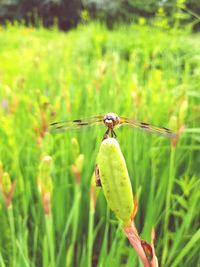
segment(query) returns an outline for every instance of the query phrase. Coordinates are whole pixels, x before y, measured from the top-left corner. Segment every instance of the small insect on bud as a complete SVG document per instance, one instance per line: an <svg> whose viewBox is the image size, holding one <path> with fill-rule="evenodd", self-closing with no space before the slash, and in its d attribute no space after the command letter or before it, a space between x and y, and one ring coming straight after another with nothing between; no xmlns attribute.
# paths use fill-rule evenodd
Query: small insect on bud
<svg viewBox="0 0 200 267"><path fill-rule="evenodd" d="M132 189L130 180L128 172L126 165L125 160L121 151L119 144L115 138L108 138L103 140L101 144L98 156L98 165L100 178L102 186L108 205L118 218L123 222L124 226L129 226L131 223L132 214L134 210L134 205Z"/></svg>

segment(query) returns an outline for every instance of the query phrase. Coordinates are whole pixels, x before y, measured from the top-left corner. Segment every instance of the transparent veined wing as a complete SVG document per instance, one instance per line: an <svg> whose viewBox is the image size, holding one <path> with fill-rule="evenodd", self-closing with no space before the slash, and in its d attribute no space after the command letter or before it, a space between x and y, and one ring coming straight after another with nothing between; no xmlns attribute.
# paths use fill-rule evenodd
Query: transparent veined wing
<svg viewBox="0 0 200 267"><path fill-rule="evenodd" d="M140 129L144 130L148 132L154 133L160 135L170 138L176 138L174 137L178 136L169 129L164 127L159 127L143 122L138 121L134 119L124 117L120 117L120 125L126 125Z"/></svg>
<svg viewBox="0 0 200 267"><path fill-rule="evenodd" d="M104 116L96 116L92 117L84 119L68 120L51 123L49 127L50 132L53 133L65 131L70 130L79 129L94 125L98 123L103 123L103 120Z"/></svg>

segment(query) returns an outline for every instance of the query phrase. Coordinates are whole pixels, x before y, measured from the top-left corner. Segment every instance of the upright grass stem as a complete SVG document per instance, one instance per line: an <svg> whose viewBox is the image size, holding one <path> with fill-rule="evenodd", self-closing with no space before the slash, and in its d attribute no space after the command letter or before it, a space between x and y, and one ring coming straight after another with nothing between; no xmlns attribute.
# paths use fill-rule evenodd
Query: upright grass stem
<svg viewBox="0 0 200 267"><path fill-rule="evenodd" d="M5 263L1 254L0 252L0 266L2 267L6 267Z"/></svg>
<svg viewBox="0 0 200 267"><path fill-rule="evenodd" d="M164 266L165 264L166 259L168 251L169 234L168 225L169 227L170 209L170 204L172 192L174 179L175 171L175 149L172 145L171 149L170 160L169 174L169 178L167 186L166 203L165 213L164 226L164 233L163 231L164 239L164 243L161 265Z"/></svg>
<svg viewBox="0 0 200 267"><path fill-rule="evenodd" d="M79 209L81 197L81 190L80 183L77 183L75 189L75 198L77 201L75 203L75 211L72 219L73 221L72 226L73 224L72 232L72 236L71 247L74 254L74 252L75 247L77 240L77 235L79 223L80 222L79 218L80 214L79 215L80 209ZM68 257L69 262L68 263L70 266L75 265L74 261L73 263L73 258L75 257Z"/></svg>
<svg viewBox="0 0 200 267"><path fill-rule="evenodd" d="M75 200L71 209L69 213L66 221L65 226L61 239L60 243L56 260L56 266L60 266L62 257L63 250L65 249L66 237L69 231L70 225L71 225L73 221L74 213L76 213L79 201L80 201L80 193Z"/></svg>
<svg viewBox="0 0 200 267"><path fill-rule="evenodd" d="M94 222L95 208L96 202L94 189L94 185L91 185L90 194L90 198L89 215L88 232L87 251L88 249L87 262L87 266L90 267L92 266L92 251L93 247L94 233ZM91 177L94 178L94 176Z"/></svg>
<svg viewBox="0 0 200 267"><path fill-rule="evenodd" d="M53 236L54 231L53 226L52 214L45 214L45 218L46 230L48 245L49 254L50 262L49 267L53 267L57 266L55 264L55 251L54 253L55 249L54 244L55 244L54 239L54 234Z"/></svg>
<svg viewBox="0 0 200 267"><path fill-rule="evenodd" d="M12 242L12 267L15 267L16 257L16 243L15 228L14 219L13 210L12 206L9 206L7 209L8 215L8 219L10 227L11 238Z"/></svg>

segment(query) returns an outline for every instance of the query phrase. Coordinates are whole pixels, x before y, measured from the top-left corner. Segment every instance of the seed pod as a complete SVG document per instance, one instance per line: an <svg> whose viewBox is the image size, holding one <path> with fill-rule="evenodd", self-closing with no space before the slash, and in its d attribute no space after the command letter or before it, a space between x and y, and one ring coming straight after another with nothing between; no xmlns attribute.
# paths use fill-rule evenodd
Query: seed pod
<svg viewBox="0 0 200 267"><path fill-rule="evenodd" d="M98 164L100 177L102 186L108 205L115 214L124 224L124 226L129 226L131 223L131 217L134 209L133 196L131 184L128 172L126 165L125 160L121 151L119 144L115 138L106 138L101 144L98 156Z"/></svg>

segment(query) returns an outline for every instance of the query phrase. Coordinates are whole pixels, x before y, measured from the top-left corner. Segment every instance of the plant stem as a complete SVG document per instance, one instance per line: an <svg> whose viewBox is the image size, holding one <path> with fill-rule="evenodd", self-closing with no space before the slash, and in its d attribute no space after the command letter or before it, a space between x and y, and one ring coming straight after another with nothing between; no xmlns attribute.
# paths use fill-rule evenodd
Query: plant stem
<svg viewBox="0 0 200 267"><path fill-rule="evenodd" d="M151 267L150 263L148 261L142 246L141 243L141 241L134 223L133 221L130 226L124 228L124 232L126 233L127 237L129 240L131 244L134 248L141 260L144 266L145 267Z"/></svg>
<svg viewBox="0 0 200 267"><path fill-rule="evenodd" d="M93 243L94 235L93 237L94 220L95 209L95 205L93 197L94 192L94 188L95 187L91 188L91 194L90 203L89 216L88 233L88 245L87 243L88 251L88 265L86 266L91 267L92 265L92 255Z"/></svg>
<svg viewBox="0 0 200 267"><path fill-rule="evenodd" d="M12 247L12 265L13 267L15 266L16 258L16 246L15 229L14 221L13 210L12 206L11 206L7 208L8 213L8 217L10 228L11 233Z"/></svg>
<svg viewBox="0 0 200 267"><path fill-rule="evenodd" d="M49 215L45 215L46 226L47 236L49 250L50 256L51 265L50 266L54 267L55 265L55 261L54 246L53 227L52 218L52 214L47 214Z"/></svg>
<svg viewBox="0 0 200 267"><path fill-rule="evenodd" d="M164 237L164 243L162 261L162 265L163 267L167 256L168 250L168 245L169 233L168 229L170 212L170 202L173 185L174 177L174 168L175 154L175 150L172 146L170 157L170 166L169 173L168 188L166 198L166 204L164 226L164 233L163 231Z"/></svg>

